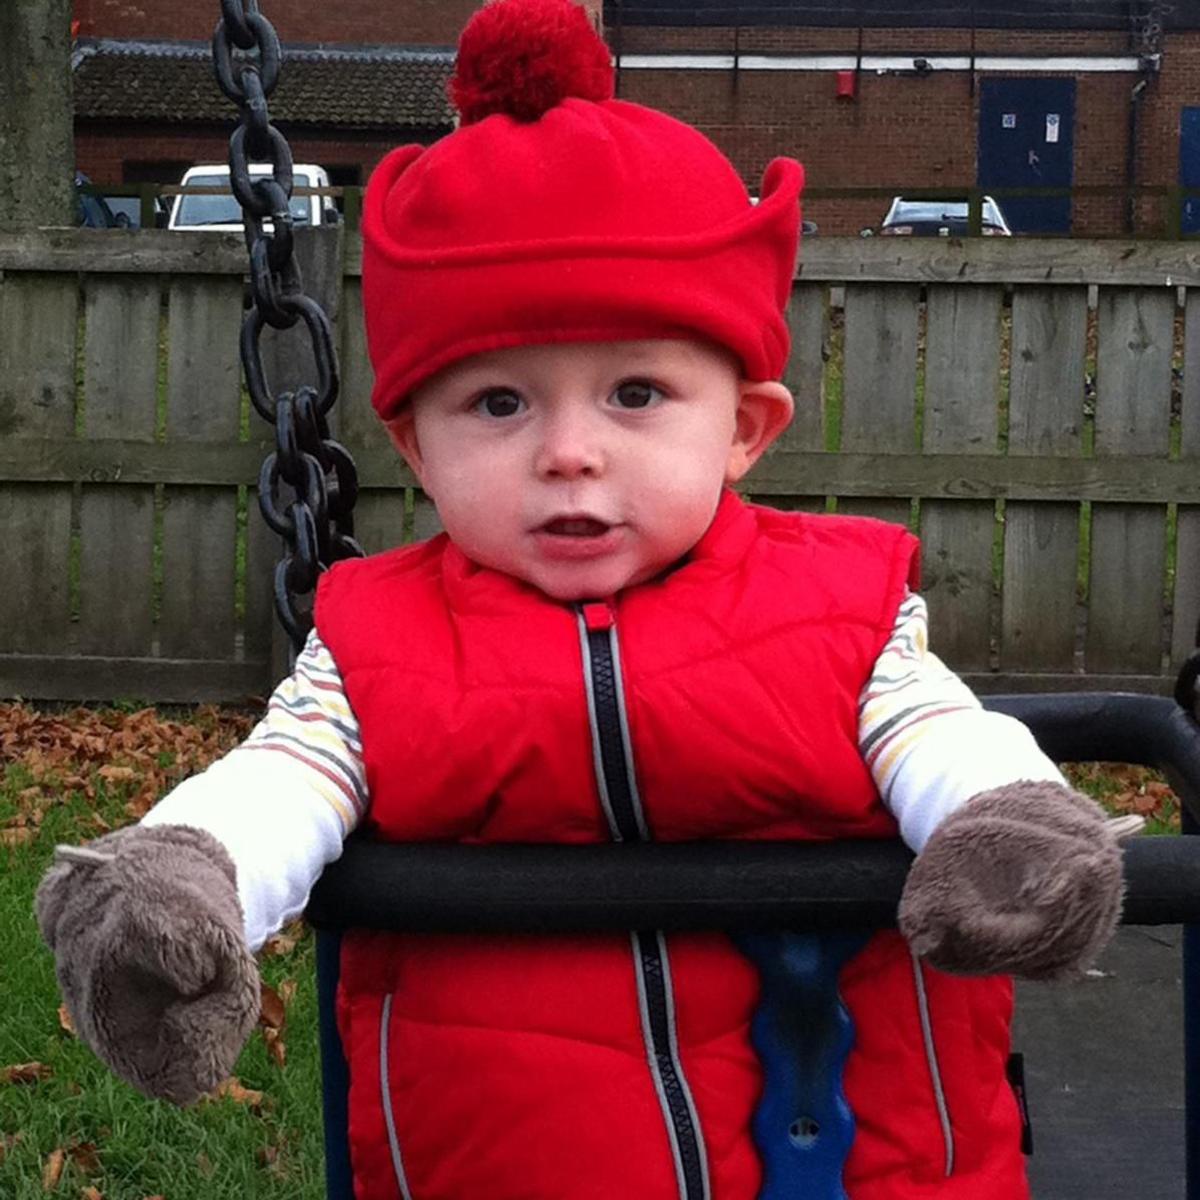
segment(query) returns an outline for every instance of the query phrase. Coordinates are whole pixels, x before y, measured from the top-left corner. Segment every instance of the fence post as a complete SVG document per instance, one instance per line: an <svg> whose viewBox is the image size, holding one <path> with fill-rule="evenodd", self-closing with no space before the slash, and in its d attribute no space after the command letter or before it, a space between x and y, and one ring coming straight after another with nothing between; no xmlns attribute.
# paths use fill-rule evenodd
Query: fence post
<svg viewBox="0 0 1200 1200"><path fill-rule="evenodd" d="M1183 237L1184 187L1180 184L1168 186L1167 193L1166 216L1166 225L1165 236L1171 240L1178 240Z"/></svg>
<svg viewBox="0 0 1200 1200"><path fill-rule="evenodd" d="M981 189L977 187L970 189L968 195L968 236L981 236L983 224L982 219L982 200L983 194Z"/></svg>

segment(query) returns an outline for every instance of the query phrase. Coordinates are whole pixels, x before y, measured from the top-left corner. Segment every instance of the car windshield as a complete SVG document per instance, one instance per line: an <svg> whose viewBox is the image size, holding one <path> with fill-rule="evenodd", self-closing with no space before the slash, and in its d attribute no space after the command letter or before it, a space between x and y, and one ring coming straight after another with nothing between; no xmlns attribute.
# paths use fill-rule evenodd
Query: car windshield
<svg viewBox="0 0 1200 1200"><path fill-rule="evenodd" d="M968 202L953 200L901 200L897 201L889 217L889 223L916 223L927 222L934 223L946 221L965 222L968 217ZM989 198L985 198L982 205L982 219L985 224L1002 226L1004 221L995 202Z"/></svg>
<svg viewBox="0 0 1200 1200"><path fill-rule="evenodd" d="M241 208L230 190L222 194L183 194L174 223L183 226L195 226L225 224L240 225L242 221ZM187 187L216 187L229 189L228 175L214 174L193 176L188 182ZM295 224L307 224L309 219L309 201L307 197L293 195L289 206Z"/></svg>

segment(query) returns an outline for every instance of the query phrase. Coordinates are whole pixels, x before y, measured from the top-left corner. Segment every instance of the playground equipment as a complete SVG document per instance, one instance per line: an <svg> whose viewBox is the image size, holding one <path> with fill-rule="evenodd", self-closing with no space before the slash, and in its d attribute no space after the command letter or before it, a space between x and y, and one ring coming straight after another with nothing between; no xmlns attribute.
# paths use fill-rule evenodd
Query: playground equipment
<svg viewBox="0 0 1200 1200"><path fill-rule="evenodd" d="M768 1028L782 1012L804 1011L803 1032L791 1045L791 1066L767 1071L763 1112L779 1124L776 1138L759 1139L764 1153L796 1172L808 1200L841 1200L840 1169L853 1125L837 1105L837 1078L848 1043L835 987L835 965L849 938L892 923L910 857L899 843L807 844L739 843L585 846L383 846L354 836L313 893L308 915L317 928L329 1200L352 1197L346 1136L348 1079L333 1017L340 930L359 927L414 931L724 930L741 937L752 960L764 938L788 942L790 970L764 974L764 999L759 1021ZM279 75L280 51L274 31L253 0L220 0L222 18L213 39L219 85L241 107L242 121L230 142L230 180L244 213L253 301L240 339L247 382L256 410L276 427L277 447L262 469L259 492L264 519L289 545L275 575L276 608L297 649L311 622L300 598L312 592L321 568L360 551L353 539L354 467L347 452L329 437L327 415L337 396L338 374L327 318L304 293L292 250L290 149L269 120L266 101ZM1174 699L1110 693L992 697L986 704L1024 720L1049 756L1058 761L1102 759L1161 768L1183 801L1183 838L1136 839L1125 848L1128 924L1184 923L1187 1197L1200 1200L1200 1023L1196 924L1200 917L1200 780L1200 726L1196 725L1199 651L1183 667ZM303 320L312 338L317 384L273 397L257 343L265 325L287 329ZM272 174L250 176L249 159L271 162ZM280 483L291 486L296 498L281 502Z"/></svg>

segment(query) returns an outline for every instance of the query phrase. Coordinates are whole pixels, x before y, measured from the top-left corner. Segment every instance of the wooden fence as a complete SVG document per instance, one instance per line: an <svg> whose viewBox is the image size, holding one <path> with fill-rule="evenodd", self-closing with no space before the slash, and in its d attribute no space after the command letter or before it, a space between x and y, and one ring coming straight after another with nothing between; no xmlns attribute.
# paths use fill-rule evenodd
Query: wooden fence
<svg viewBox="0 0 1200 1200"><path fill-rule="evenodd" d="M1200 601L1200 258L1189 244L998 239L816 239L806 242L791 309L794 349L787 377L799 400L796 424L748 481L750 495L778 506L868 513L913 524L924 541L924 589L932 610L935 648L980 690L1111 688L1163 691L1194 640ZM6 562L0 596L0 695L63 699L234 700L265 695L272 683L271 565L279 549L258 516L253 490L270 431L249 409L239 382L237 338L243 299L244 247L237 235L74 230L0 235L0 528ZM303 231L306 280L334 316L344 384L336 432L357 459L363 487L356 513L360 535L369 551L432 532L437 520L373 421L360 316L360 246L355 235L334 228ZM302 339L285 333L268 348L267 369L277 389L309 377Z"/></svg>

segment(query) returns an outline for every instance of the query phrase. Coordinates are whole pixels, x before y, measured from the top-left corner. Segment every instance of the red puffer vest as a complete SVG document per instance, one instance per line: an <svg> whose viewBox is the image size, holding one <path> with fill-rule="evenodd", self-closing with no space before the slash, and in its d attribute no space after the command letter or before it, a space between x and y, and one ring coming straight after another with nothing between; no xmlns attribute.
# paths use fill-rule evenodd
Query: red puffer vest
<svg viewBox="0 0 1200 1200"><path fill-rule="evenodd" d="M664 578L627 590L604 605L562 606L512 578L475 567L444 537L369 559L339 564L321 580L316 626L335 657L361 728L371 805L367 827L382 839L588 843L618 838L876 838L896 835L857 750L857 697L891 629L913 567L916 541L901 528L861 519L783 513L745 505L730 492L689 560ZM763 1174L749 1128L763 1078L747 1032L759 992L757 972L724 935L505 937L398 936L361 932L345 938L338 1015L352 1074L350 1132L358 1200L755 1200ZM1005 1078L1012 990L1006 980L957 979L918 965L897 933L880 933L842 967L838 984L856 1031L843 1082L857 1125L843 1180L851 1200L1018 1200L1026 1195L1016 1107Z"/></svg>

